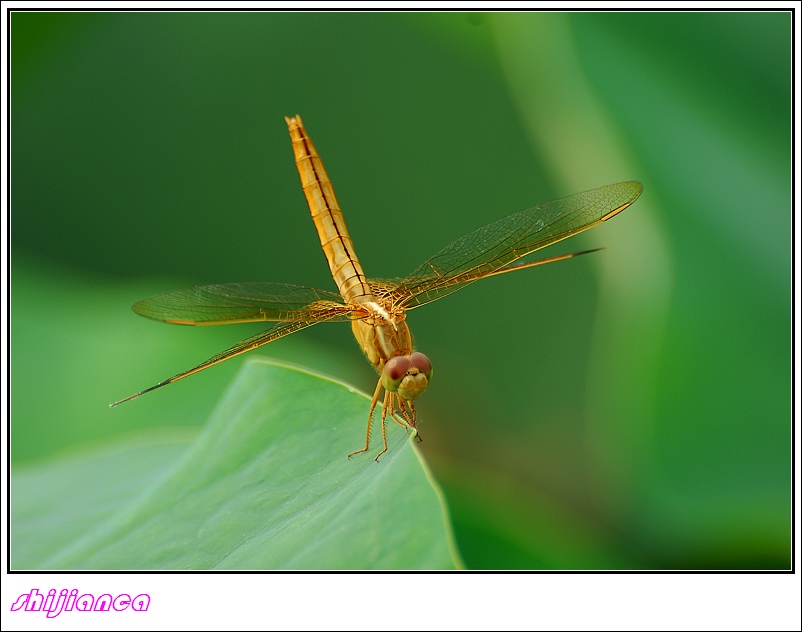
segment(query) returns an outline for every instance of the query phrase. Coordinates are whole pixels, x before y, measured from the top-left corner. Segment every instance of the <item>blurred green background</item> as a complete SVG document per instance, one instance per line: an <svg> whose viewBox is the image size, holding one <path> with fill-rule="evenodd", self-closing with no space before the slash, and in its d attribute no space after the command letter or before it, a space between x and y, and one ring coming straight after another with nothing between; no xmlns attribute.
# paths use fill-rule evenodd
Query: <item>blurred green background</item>
<svg viewBox="0 0 802 632"><path fill-rule="evenodd" d="M434 362L435 382L418 404L424 451L447 496L461 553L470 568L790 568L791 376L790 13L367 14L241 13L15 13L11 14L12 462L34 463L71 446L154 426L200 426L243 361L241 357L111 411L106 405L198 363L260 327L181 328L135 317L129 304L155 293L203 283L270 280L334 289L300 187L283 116L301 114L331 176L365 271L375 278L403 276L444 245L472 229L527 206L621 180L641 180L645 194L612 222L552 248L546 254L606 246L599 254L484 281L408 315L417 344ZM346 325L330 324L304 331L256 351L306 365L372 390L376 381ZM364 428L353 428L355 450Z"/></svg>

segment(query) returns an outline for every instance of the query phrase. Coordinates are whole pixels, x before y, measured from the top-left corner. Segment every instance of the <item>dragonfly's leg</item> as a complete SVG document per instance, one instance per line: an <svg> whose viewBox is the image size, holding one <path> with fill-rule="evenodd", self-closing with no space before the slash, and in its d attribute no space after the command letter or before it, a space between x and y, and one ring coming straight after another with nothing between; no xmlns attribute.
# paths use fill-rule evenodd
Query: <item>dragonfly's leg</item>
<svg viewBox="0 0 802 632"><path fill-rule="evenodd" d="M410 426L406 423L404 423L397 418L395 414L395 407L393 406L390 410L390 418L398 425L408 432ZM403 413L403 400L396 395L399 407ZM406 417L406 413L404 413L405 419Z"/></svg>
<svg viewBox="0 0 802 632"><path fill-rule="evenodd" d="M371 402L367 426L366 437L366 443L364 448L348 454L349 459L356 454L368 451L369 447L370 438L372 421L372 417L382 389L382 382L380 378L378 383Z"/></svg>
<svg viewBox="0 0 802 632"><path fill-rule="evenodd" d="M399 420L395 415L391 413L390 417L393 422L394 422L406 431L408 431L410 427L406 424L400 421Z"/></svg>
<svg viewBox="0 0 802 632"><path fill-rule="evenodd" d="M412 401L408 401L407 403L411 411L412 420L411 424L415 432L418 443L422 442L422 439L420 435L416 425L417 417L416 411L414 405Z"/></svg>
<svg viewBox="0 0 802 632"><path fill-rule="evenodd" d="M408 435L410 430L411 430L414 436L417 436L417 430L415 426L415 421L406 407L405 402L406 401L399 397L398 400L400 409L406 421L405 428ZM411 402L407 401L406 404L409 404L411 407Z"/></svg>
<svg viewBox="0 0 802 632"><path fill-rule="evenodd" d="M380 456L388 450L386 434L386 429L385 420L388 409L391 411L391 416L394 405L394 401L395 397L394 393L387 391L385 394L381 418L381 424L383 444L383 450L374 458L377 462Z"/></svg>
<svg viewBox="0 0 802 632"><path fill-rule="evenodd" d="M405 400L400 397L398 399L399 407L407 423L407 428L412 428L414 431L415 427L414 421L412 418L405 404Z"/></svg>

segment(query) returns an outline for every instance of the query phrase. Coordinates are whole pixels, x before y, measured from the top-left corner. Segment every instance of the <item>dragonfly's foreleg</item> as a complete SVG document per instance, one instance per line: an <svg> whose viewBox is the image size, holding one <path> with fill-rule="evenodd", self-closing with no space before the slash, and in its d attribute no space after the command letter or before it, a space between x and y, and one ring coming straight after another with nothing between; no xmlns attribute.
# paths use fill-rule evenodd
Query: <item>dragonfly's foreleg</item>
<svg viewBox="0 0 802 632"><path fill-rule="evenodd" d="M404 400L399 397L399 405L403 414L409 425L412 429L419 443L423 442L416 425L416 413L413 402L410 400ZM410 407L408 412L406 406Z"/></svg>
<svg viewBox="0 0 802 632"><path fill-rule="evenodd" d="M373 414L382 390L382 382L380 378L378 383L371 402L367 426L366 437L366 443L364 448L348 454L349 459L356 454L369 451L369 446ZM386 449L386 441L385 443L385 451Z"/></svg>
<svg viewBox="0 0 802 632"><path fill-rule="evenodd" d="M383 449L375 458L376 462L378 462L379 457L387 451L388 449L386 433L386 426L385 421L388 410L390 411L392 419L392 414L395 404L395 393L386 390L381 417L381 424L383 444Z"/></svg>
<svg viewBox="0 0 802 632"><path fill-rule="evenodd" d="M389 409L390 417L395 423L408 432L410 427L408 423L404 423L397 418L394 403L393 403ZM403 408L403 400L396 394L394 394L394 401L397 397L398 404L401 411L403 412L405 419L407 419L406 413Z"/></svg>
<svg viewBox="0 0 802 632"><path fill-rule="evenodd" d="M398 400L400 409L409 427L416 430L416 422L415 418L411 414L412 405L412 401L406 401L399 397ZM407 409L407 404L410 408L410 410Z"/></svg>

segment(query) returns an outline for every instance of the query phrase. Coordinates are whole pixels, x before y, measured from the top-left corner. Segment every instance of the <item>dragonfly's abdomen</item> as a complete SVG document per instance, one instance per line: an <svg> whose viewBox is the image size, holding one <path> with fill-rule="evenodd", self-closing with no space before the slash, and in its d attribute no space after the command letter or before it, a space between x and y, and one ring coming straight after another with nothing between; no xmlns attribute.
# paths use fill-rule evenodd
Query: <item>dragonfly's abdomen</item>
<svg viewBox="0 0 802 632"><path fill-rule="evenodd" d="M286 119L290 132L294 154L303 189L325 254L334 280L344 300L349 303L366 303L374 300L369 286L356 254L330 181L317 152L303 125L300 116Z"/></svg>

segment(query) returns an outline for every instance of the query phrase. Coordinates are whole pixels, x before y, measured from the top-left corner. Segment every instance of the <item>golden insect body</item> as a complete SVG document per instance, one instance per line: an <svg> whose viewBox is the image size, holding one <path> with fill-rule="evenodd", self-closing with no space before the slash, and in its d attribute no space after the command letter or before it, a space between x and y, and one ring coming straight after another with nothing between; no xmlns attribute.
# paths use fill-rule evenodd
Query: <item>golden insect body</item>
<svg viewBox="0 0 802 632"><path fill-rule="evenodd" d="M478 229L449 244L402 279L391 281L368 280L358 259L330 180L300 117L286 118L299 175L318 236L339 293L290 284L265 282L210 285L172 292L137 302L132 309L140 315L166 323L201 326L250 322L274 321L279 324L220 353L201 364L111 405L115 406L306 327L325 322L348 321L359 345L380 376L370 406L364 447L349 454L349 458L369 449L373 413L384 392L381 420L383 447L376 460L387 450L385 417L417 433L417 418L413 401L427 389L433 373L430 359L414 349L412 336L406 322L406 311L437 300L480 279L575 257L595 250L559 255L539 260L515 263L519 258L595 226L620 213L637 199L643 189L639 182L622 182L522 210ZM393 415L397 406L406 424Z"/></svg>
<svg viewBox="0 0 802 632"><path fill-rule="evenodd" d="M333 188L318 153L304 127L300 115L293 118L285 118L289 129L295 159L305 197L334 281L344 301L354 306L352 328L355 337L368 359L381 374L387 361L396 356L406 356L412 353L412 337L405 320L404 310L397 307L389 296L377 299L357 257ZM402 413L411 427L416 427L415 412L411 400L421 394L428 384L428 378L417 372L404 377L397 386L391 381L385 383L380 377L371 405L365 447L348 456L369 450L371 420L383 386L385 391L382 413L384 448L377 458L387 450L385 424L386 414L393 411L396 397ZM418 388L401 388L405 382ZM398 393L399 389L406 394L406 399Z"/></svg>

